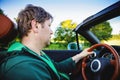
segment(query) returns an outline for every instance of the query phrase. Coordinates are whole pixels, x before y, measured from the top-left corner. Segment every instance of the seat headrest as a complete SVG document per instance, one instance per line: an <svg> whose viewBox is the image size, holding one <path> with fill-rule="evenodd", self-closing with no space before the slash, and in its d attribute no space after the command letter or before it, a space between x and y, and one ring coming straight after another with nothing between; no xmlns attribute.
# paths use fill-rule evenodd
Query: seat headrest
<svg viewBox="0 0 120 80"><path fill-rule="evenodd" d="M6 44L6 45L13 40L14 40L14 39L17 35L17 29L16 29L14 24L6 15L0 14L0 44Z"/></svg>

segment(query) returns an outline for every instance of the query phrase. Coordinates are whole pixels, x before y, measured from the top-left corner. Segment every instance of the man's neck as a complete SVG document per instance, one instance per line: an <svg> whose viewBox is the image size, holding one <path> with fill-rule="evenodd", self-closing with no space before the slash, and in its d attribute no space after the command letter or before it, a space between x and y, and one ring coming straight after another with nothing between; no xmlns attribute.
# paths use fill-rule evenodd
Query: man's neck
<svg viewBox="0 0 120 80"><path fill-rule="evenodd" d="M38 41L33 41L29 39L30 40L24 39L22 40L22 44L29 48L31 50L37 53L38 54L40 54L40 50L41 51L43 47L38 43L36 42Z"/></svg>

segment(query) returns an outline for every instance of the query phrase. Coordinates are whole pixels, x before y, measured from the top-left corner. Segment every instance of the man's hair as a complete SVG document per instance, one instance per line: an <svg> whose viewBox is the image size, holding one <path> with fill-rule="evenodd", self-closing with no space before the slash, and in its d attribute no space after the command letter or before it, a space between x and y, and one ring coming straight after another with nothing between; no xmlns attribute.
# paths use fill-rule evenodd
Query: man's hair
<svg viewBox="0 0 120 80"><path fill-rule="evenodd" d="M19 37L22 38L23 36L27 36L29 31L31 28L31 22L33 19L40 23L44 23L46 21L44 20L53 19L52 15L50 14L41 7L31 5L30 3L29 5L27 5L25 9L21 11L18 15L17 21L18 27Z"/></svg>

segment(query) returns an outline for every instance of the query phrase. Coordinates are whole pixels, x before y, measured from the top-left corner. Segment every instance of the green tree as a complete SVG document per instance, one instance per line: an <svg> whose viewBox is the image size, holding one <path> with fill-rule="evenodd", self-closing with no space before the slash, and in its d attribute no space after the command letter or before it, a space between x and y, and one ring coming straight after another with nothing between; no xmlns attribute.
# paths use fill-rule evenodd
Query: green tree
<svg viewBox="0 0 120 80"><path fill-rule="evenodd" d="M103 40L107 40L112 37L112 36L111 32L112 34L112 29L110 25L110 23L105 21L106 22L103 22L97 25L94 25L96 26L92 28L91 31L98 37L100 41Z"/></svg>
<svg viewBox="0 0 120 80"><path fill-rule="evenodd" d="M96 36L96 38L97 36L100 41L103 40L107 40L112 37L112 33L111 35L112 31L112 29L109 23L110 22L103 22L97 25L94 26L96 27L91 28L91 30ZM80 35L79 37L79 41L80 39L83 43L84 41L84 47L90 46L91 45L84 37Z"/></svg>
<svg viewBox="0 0 120 80"><path fill-rule="evenodd" d="M62 41L64 41L66 45L67 44L70 42L76 41L75 40L75 32L73 32L73 28L76 27L77 24L76 23L72 23L72 20L66 20L60 23L60 27L56 28L58 29L56 30L54 35L55 35L54 41L59 41L57 42Z"/></svg>
<svg viewBox="0 0 120 80"><path fill-rule="evenodd" d="M0 14L4 14L2 9L0 7Z"/></svg>
<svg viewBox="0 0 120 80"><path fill-rule="evenodd" d="M54 40L57 41L64 41L67 45L67 43L72 42L75 40L75 33L70 29L66 28L58 27L56 31L55 32L55 36Z"/></svg>

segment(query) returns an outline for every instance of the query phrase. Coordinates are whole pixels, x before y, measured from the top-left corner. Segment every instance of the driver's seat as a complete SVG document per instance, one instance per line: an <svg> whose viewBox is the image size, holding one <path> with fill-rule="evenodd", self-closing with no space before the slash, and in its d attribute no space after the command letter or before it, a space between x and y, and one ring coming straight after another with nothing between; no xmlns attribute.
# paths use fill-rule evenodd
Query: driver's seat
<svg viewBox="0 0 120 80"><path fill-rule="evenodd" d="M17 35L17 29L15 28L15 24L5 15L4 14L0 14L0 51L4 50L4 47L5 49L8 45L10 41L11 43L12 39L13 41L14 39Z"/></svg>

